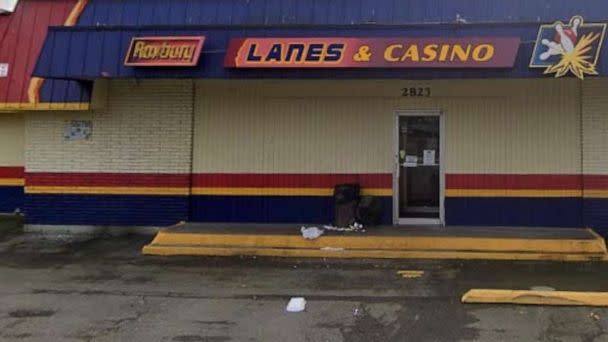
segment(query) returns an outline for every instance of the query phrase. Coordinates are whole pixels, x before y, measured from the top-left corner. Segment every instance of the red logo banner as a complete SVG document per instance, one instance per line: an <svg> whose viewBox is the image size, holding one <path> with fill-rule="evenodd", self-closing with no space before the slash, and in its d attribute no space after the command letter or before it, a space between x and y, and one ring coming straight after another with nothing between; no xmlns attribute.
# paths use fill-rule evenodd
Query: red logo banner
<svg viewBox="0 0 608 342"><path fill-rule="evenodd" d="M194 66L198 64L205 37L201 36L179 36L175 37L133 37L123 65L130 66Z"/></svg>
<svg viewBox="0 0 608 342"><path fill-rule="evenodd" d="M263 38L235 38L230 41L224 63L225 67L240 68L512 68L515 62L521 38L513 37L432 38L352 38L338 37L274 38Z"/></svg>

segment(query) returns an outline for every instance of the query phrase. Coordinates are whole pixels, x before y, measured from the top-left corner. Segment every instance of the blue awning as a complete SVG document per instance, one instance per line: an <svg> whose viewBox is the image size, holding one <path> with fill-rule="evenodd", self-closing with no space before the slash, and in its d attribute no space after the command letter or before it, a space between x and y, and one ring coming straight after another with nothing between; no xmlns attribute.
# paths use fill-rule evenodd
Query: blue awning
<svg viewBox="0 0 608 342"><path fill-rule="evenodd" d="M55 27L50 29L34 74L41 77L72 80L92 80L98 78L326 78L405 78L409 79L500 78L518 78L547 77L542 70L528 67L540 26L560 20L567 23L575 14L583 16L586 22L608 22L608 2L604 0L519 0L499 1L477 0L331 0L324 1L301 0L192 0L188 1L138 0L90 0L76 27ZM230 38L272 36L281 37L466 37L519 37L522 41L514 68L510 69L459 70L417 69L333 69L282 70L256 69L244 70L224 68L223 60ZM132 36L175 36L179 35L205 36L206 40L200 63L196 67L182 68L141 68L124 66L123 61ZM600 63L608 57L608 50L604 48L597 68L600 75L608 75L608 63Z"/></svg>
<svg viewBox="0 0 608 342"><path fill-rule="evenodd" d="M538 29L537 25L508 26L503 25L431 25L433 26L398 28L374 28L360 27L338 28L294 29L253 28L247 29L213 28L77 28L51 28L34 72L35 76L48 78L78 80L91 80L99 78L217 78L221 79L240 78L320 78L324 79L373 78L421 79L486 78L511 78L542 77L542 70L530 69L529 64ZM348 69L334 70L330 69L284 70L253 69L247 70L224 68L224 58L230 38L243 37L256 37L272 36L277 37L476 37L482 36L495 37L520 37L522 41L514 69L486 69L482 70L462 69ZM183 36L193 35L206 37L205 45L198 65L193 67L140 68L124 66L123 62L132 37L145 36Z"/></svg>

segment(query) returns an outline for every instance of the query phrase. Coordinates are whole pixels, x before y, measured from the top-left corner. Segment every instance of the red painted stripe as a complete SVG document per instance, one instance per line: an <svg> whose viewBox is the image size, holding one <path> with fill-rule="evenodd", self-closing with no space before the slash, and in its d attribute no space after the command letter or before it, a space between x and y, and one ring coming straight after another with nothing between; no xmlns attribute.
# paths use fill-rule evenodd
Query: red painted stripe
<svg viewBox="0 0 608 342"><path fill-rule="evenodd" d="M189 180L189 174L166 174L102 173L26 173L25 178L25 182L26 186L117 186L148 187L188 187L190 183Z"/></svg>
<svg viewBox="0 0 608 342"><path fill-rule="evenodd" d="M1 167L0 165L0 178L14 178L19 179L24 177L24 167Z"/></svg>
<svg viewBox="0 0 608 342"><path fill-rule="evenodd" d="M542 189L549 190L553 189L566 190L570 190L581 189L583 176L579 175L521 175L508 174L510 175L488 174L484 175L478 174L448 174L446 177L446 187L449 189Z"/></svg>
<svg viewBox="0 0 608 342"><path fill-rule="evenodd" d="M608 190L608 175L585 175L584 178L584 188L587 189Z"/></svg>
<svg viewBox="0 0 608 342"><path fill-rule="evenodd" d="M366 188L392 188L392 174L193 174L193 187L268 187L291 188L331 188L338 184L349 183L357 183Z"/></svg>

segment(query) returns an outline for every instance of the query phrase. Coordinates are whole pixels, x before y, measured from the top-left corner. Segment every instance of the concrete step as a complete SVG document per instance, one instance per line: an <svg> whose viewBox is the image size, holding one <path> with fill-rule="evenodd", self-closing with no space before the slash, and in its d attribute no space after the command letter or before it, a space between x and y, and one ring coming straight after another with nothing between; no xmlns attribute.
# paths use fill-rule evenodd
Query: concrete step
<svg viewBox="0 0 608 342"><path fill-rule="evenodd" d="M604 239L589 229L552 229L549 234L533 230L537 228L513 228L509 230L496 227L497 232L494 237L488 230L465 229L455 232L459 228L445 229L439 234L434 230L403 230L393 227L388 227L364 233L328 233L315 240L305 240L299 234L299 229L276 228L253 229L247 225L226 227L209 225L184 224L159 231L151 244L144 247L143 252L150 255L246 255L292 257L367 258L459 259L543 260L581 261L598 260L607 260L608 253Z"/></svg>
<svg viewBox="0 0 608 342"><path fill-rule="evenodd" d="M161 245L156 244L144 246L143 253L148 255L169 256L254 256L281 257L314 258L370 259L425 259L429 260L437 259L472 260L521 260L581 262L586 261L608 261L606 254L596 253L581 253L577 254L563 253L523 253L501 252L477 252L455 251L418 251L396 250L350 250L334 248L318 249L306 249L300 248L296 249L272 248L214 247L195 245Z"/></svg>

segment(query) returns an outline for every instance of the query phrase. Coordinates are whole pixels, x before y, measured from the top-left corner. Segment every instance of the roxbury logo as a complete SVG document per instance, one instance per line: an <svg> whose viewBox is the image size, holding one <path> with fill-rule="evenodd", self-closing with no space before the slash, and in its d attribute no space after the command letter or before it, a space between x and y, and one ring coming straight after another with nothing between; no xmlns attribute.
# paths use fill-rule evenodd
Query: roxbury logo
<svg viewBox="0 0 608 342"><path fill-rule="evenodd" d="M596 68L605 34L607 25L599 23L586 24L581 16L574 16L567 25L559 21L549 25L541 25L530 64L531 68L545 68L544 74L554 74L556 78L561 77L570 72L580 79L584 79L585 75L598 75Z"/></svg>
<svg viewBox="0 0 608 342"><path fill-rule="evenodd" d="M126 55L124 65L129 66L193 66L197 65L205 38L204 36L175 36L173 37L133 37Z"/></svg>

